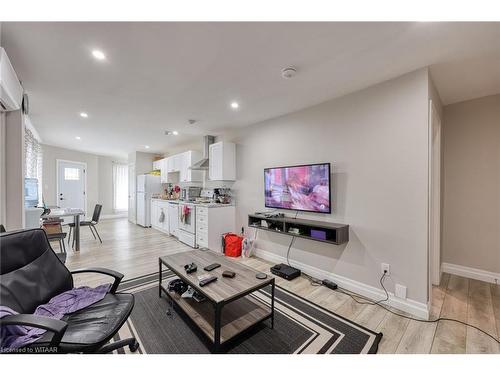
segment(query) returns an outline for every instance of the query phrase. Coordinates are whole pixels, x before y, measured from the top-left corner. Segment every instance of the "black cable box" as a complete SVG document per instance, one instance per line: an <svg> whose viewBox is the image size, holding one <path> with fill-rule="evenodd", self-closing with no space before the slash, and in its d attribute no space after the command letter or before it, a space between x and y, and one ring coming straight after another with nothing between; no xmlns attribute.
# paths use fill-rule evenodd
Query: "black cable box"
<svg viewBox="0 0 500 375"><path fill-rule="evenodd" d="M282 263L283 264L277 264L270 268L271 273L275 275L283 278L287 280L292 280L301 275L301 271L298 269Z"/></svg>

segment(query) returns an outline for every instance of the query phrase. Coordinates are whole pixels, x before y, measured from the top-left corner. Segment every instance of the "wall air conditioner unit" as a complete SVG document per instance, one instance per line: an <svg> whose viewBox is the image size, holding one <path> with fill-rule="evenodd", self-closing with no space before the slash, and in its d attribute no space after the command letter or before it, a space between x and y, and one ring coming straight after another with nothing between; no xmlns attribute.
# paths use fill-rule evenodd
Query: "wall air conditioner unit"
<svg viewBox="0 0 500 375"><path fill-rule="evenodd" d="M12 66L8 57L4 49L0 47L0 112L13 111L21 108L23 89Z"/></svg>

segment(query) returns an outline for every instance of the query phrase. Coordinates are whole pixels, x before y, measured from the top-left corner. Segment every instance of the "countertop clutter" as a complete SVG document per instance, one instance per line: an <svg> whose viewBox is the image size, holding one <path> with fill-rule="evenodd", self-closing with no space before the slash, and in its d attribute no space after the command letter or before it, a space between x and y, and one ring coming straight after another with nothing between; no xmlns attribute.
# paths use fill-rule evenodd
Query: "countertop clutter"
<svg viewBox="0 0 500 375"><path fill-rule="evenodd" d="M153 201L158 201L176 204L191 204L195 206L204 207L219 207L234 206L234 203L225 203L207 202L185 201L178 199L171 199L155 198L150 199Z"/></svg>

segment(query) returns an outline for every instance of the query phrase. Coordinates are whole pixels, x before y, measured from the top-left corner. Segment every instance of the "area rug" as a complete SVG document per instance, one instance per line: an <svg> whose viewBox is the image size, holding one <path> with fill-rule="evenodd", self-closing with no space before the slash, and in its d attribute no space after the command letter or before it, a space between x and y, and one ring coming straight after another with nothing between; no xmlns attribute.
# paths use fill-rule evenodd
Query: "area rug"
<svg viewBox="0 0 500 375"><path fill-rule="evenodd" d="M275 316L274 329L271 330L269 321L265 321L226 347L222 352L234 354L313 354L359 354L376 353L383 334L374 332L336 314L291 292L276 286L275 295ZM172 308L169 298L163 294L161 299L158 294L158 272L121 282L119 291L133 293L135 297L135 306L129 319L113 340L134 336L140 341L139 353L158 354L199 354L210 353L210 345L203 333L191 323L188 317L178 308ZM270 304L270 291L263 290L252 294L266 304ZM165 271L163 279L176 276L169 271ZM121 349L117 353L128 353L128 349Z"/></svg>

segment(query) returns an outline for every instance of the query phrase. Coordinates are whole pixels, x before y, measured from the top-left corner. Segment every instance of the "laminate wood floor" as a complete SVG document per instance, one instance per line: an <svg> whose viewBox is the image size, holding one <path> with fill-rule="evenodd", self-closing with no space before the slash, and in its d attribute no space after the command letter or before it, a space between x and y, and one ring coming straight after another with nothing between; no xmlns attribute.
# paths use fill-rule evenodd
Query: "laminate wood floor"
<svg viewBox="0 0 500 375"><path fill-rule="evenodd" d="M350 297L321 286L312 286L309 280L302 276L292 281L277 278L276 284L375 331L381 331L384 335L379 347L379 353L500 353L500 345L485 335L472 328L453 322L423 323L414 321L394 315L378 306L357 304ZM68 257L66 265L71 269L87 267L104 267L116 270L124 274L126 280L158 271L158 257L192 249L173 238L153 229L146 229L130 223L124 219L102 220L97 227L104 243L94 239L88 228L82 228L81 252L77 253L68 248ZM431 310L431 318L446 317L462 320L477 326L500 339L500 286L444 273L441 285L433 288L433 304ZM107 280L104 275L79 275L76 279L77 284L94 286ZM243 263L257 270L269 273L270 262L257 258L239 260ZM54 250L58 251L58 243L53 243Z"/></svg>

